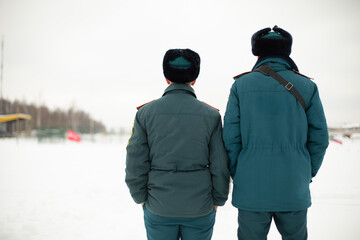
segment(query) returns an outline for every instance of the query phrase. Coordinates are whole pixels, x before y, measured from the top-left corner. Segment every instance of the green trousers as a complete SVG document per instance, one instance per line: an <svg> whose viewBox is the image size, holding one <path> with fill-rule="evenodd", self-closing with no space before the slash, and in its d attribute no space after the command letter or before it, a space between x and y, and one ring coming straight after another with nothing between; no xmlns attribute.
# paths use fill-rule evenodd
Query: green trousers
<svg viewBox="0 0 360 240"><path fill-rule="evenodd" d="M186 240L210 240L212 236L216 213L214 209L210 214L202 217L192 218L165 217L153 214L147 210L144 205L144 219L146 230L148 240L179 240L177 239Z"/></svg>
<svg viewBox="0 0 360 240"><path fill-rule="evenodd" d="M266 240L270 227L272 219L274 219L275 224L278 230L281 235L283 240L307 240L307 209L301 211L281 212L251 212L238 209L238 240Z"/></svg>

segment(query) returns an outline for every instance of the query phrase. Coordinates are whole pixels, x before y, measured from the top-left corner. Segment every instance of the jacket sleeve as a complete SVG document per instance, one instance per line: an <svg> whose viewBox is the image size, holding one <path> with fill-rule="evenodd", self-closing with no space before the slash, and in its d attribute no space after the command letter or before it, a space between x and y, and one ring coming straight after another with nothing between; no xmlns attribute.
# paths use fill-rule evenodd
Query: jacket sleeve
<svg viewBox="0 0 360 240"><path fill-rule="evenodd" d="M148 148L147 136L145 131L139 120L139 111L136 115L134 123L133 132L126 149L127 149L126 162L126 166L125 173L126 171L125 181L130 191L132 197L136 203L141 203L146 201L148 192L147 190L148 174L150 170L149 147Z"/></svg>
<svg viewBox="0 0 360 240"><path fill-rule="evenodd" d="M229 166L231 177L234 178L236 172L237 164L237 159L242 147L241 137L240 124L240 115L239 102L236 89L235 82L231 89L229 98L225 114L224 121L223 137L224 141L225 147L227 151L229 159Z"/></svg>
<svg viewBox="0 0 360 240"><path fill-rule="evenodd" d="M211 175L212 179L213 191L213 197L214 205L219 206L223 206L228 198L230 176L228 168L228 159L227 155L222 138L222 124L220 115L219 115L217 124L213 132L210 140L209 149L209 160L210 164L209 168Z"/></svg>
<svg viewBox="0 0 360 240"><path fill-rule="evenodd" d="M307 148L310 154L311 159L311 163L312 177L315 177L321 165L327 148L329 143L328 129L327 127L326 120L322 104L320 99L318 90L315 84L315 90L313 95L311 99L306 112L308 121L308 127Z"/></svg>

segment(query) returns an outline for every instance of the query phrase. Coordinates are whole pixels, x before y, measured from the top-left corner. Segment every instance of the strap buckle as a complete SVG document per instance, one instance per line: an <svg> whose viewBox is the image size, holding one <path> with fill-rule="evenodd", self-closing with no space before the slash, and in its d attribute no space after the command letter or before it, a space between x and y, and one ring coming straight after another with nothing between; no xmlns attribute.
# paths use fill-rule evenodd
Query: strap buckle
<svg viewBox="0 0 360 240"><path fill-rule="evenodd" d="M289 91L293 88L293 84L290 82L288 82L285 86L285 88Z"/></svg>

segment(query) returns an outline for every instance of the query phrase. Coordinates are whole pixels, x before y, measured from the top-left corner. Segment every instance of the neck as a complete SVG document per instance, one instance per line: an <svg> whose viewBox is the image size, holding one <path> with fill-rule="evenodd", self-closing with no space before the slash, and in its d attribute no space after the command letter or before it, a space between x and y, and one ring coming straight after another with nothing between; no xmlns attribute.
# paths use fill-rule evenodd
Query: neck
<svg viewBox="0 0 360 240"><path fill-rule="evenodd" d="M166 81L169 85L174 84L184 84L189 86L193 86L195 84L196 80L192 81L193 82L181 83L171 82L170 80L166 79Z"/></svg>

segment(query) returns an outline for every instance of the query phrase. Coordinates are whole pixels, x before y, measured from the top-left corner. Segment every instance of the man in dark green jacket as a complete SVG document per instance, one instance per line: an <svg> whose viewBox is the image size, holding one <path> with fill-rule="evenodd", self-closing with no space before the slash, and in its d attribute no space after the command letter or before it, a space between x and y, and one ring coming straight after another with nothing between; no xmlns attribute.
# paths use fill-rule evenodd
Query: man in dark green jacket
<svg viewBox="0 0 360 240"><path fill-rule="evenodd" d="M197 53L189 49L171 49L164 55L163 66L164 74L169 85L161 98L144 105L139 108L135 118L133 134L129 141L127 148L126 169L126 183L135 202L143 205L145 224L148 239L161 240L181 239L183 240L200 239L204 240L211 239L217 206L224 206L228 196L230 175L228 169L228 161L222 138L222 126L220 114L216 109L198 100L192 87L199 73L200 67L200 58Z"/></svg>
<svg viewBox="0 0 360 240"><path fill-rule="evenodd" d="M230 163L229 167L233 181L232 203L238 210L238 239L265 240L273 218L283 240L302 240L307 239L307 228L306 223L307 209L311 204L309 184L320 168L328 143L328 131L323 109L316 84L306 77L298 73L297 67L290 57L292 38L290 34L284 30L275 26L272 31L268 28L256 32L252 38L252 48L253 54L260 57L252 70L264 65L272 67L275 72L291 83L286 88L271 76L267 76L260 72L255 71L237 76L231 90L224 120L223 138L228 154ZM304 100L306 106L304 110L297 98L289 91L293 87L298 91Z"/></svg>

